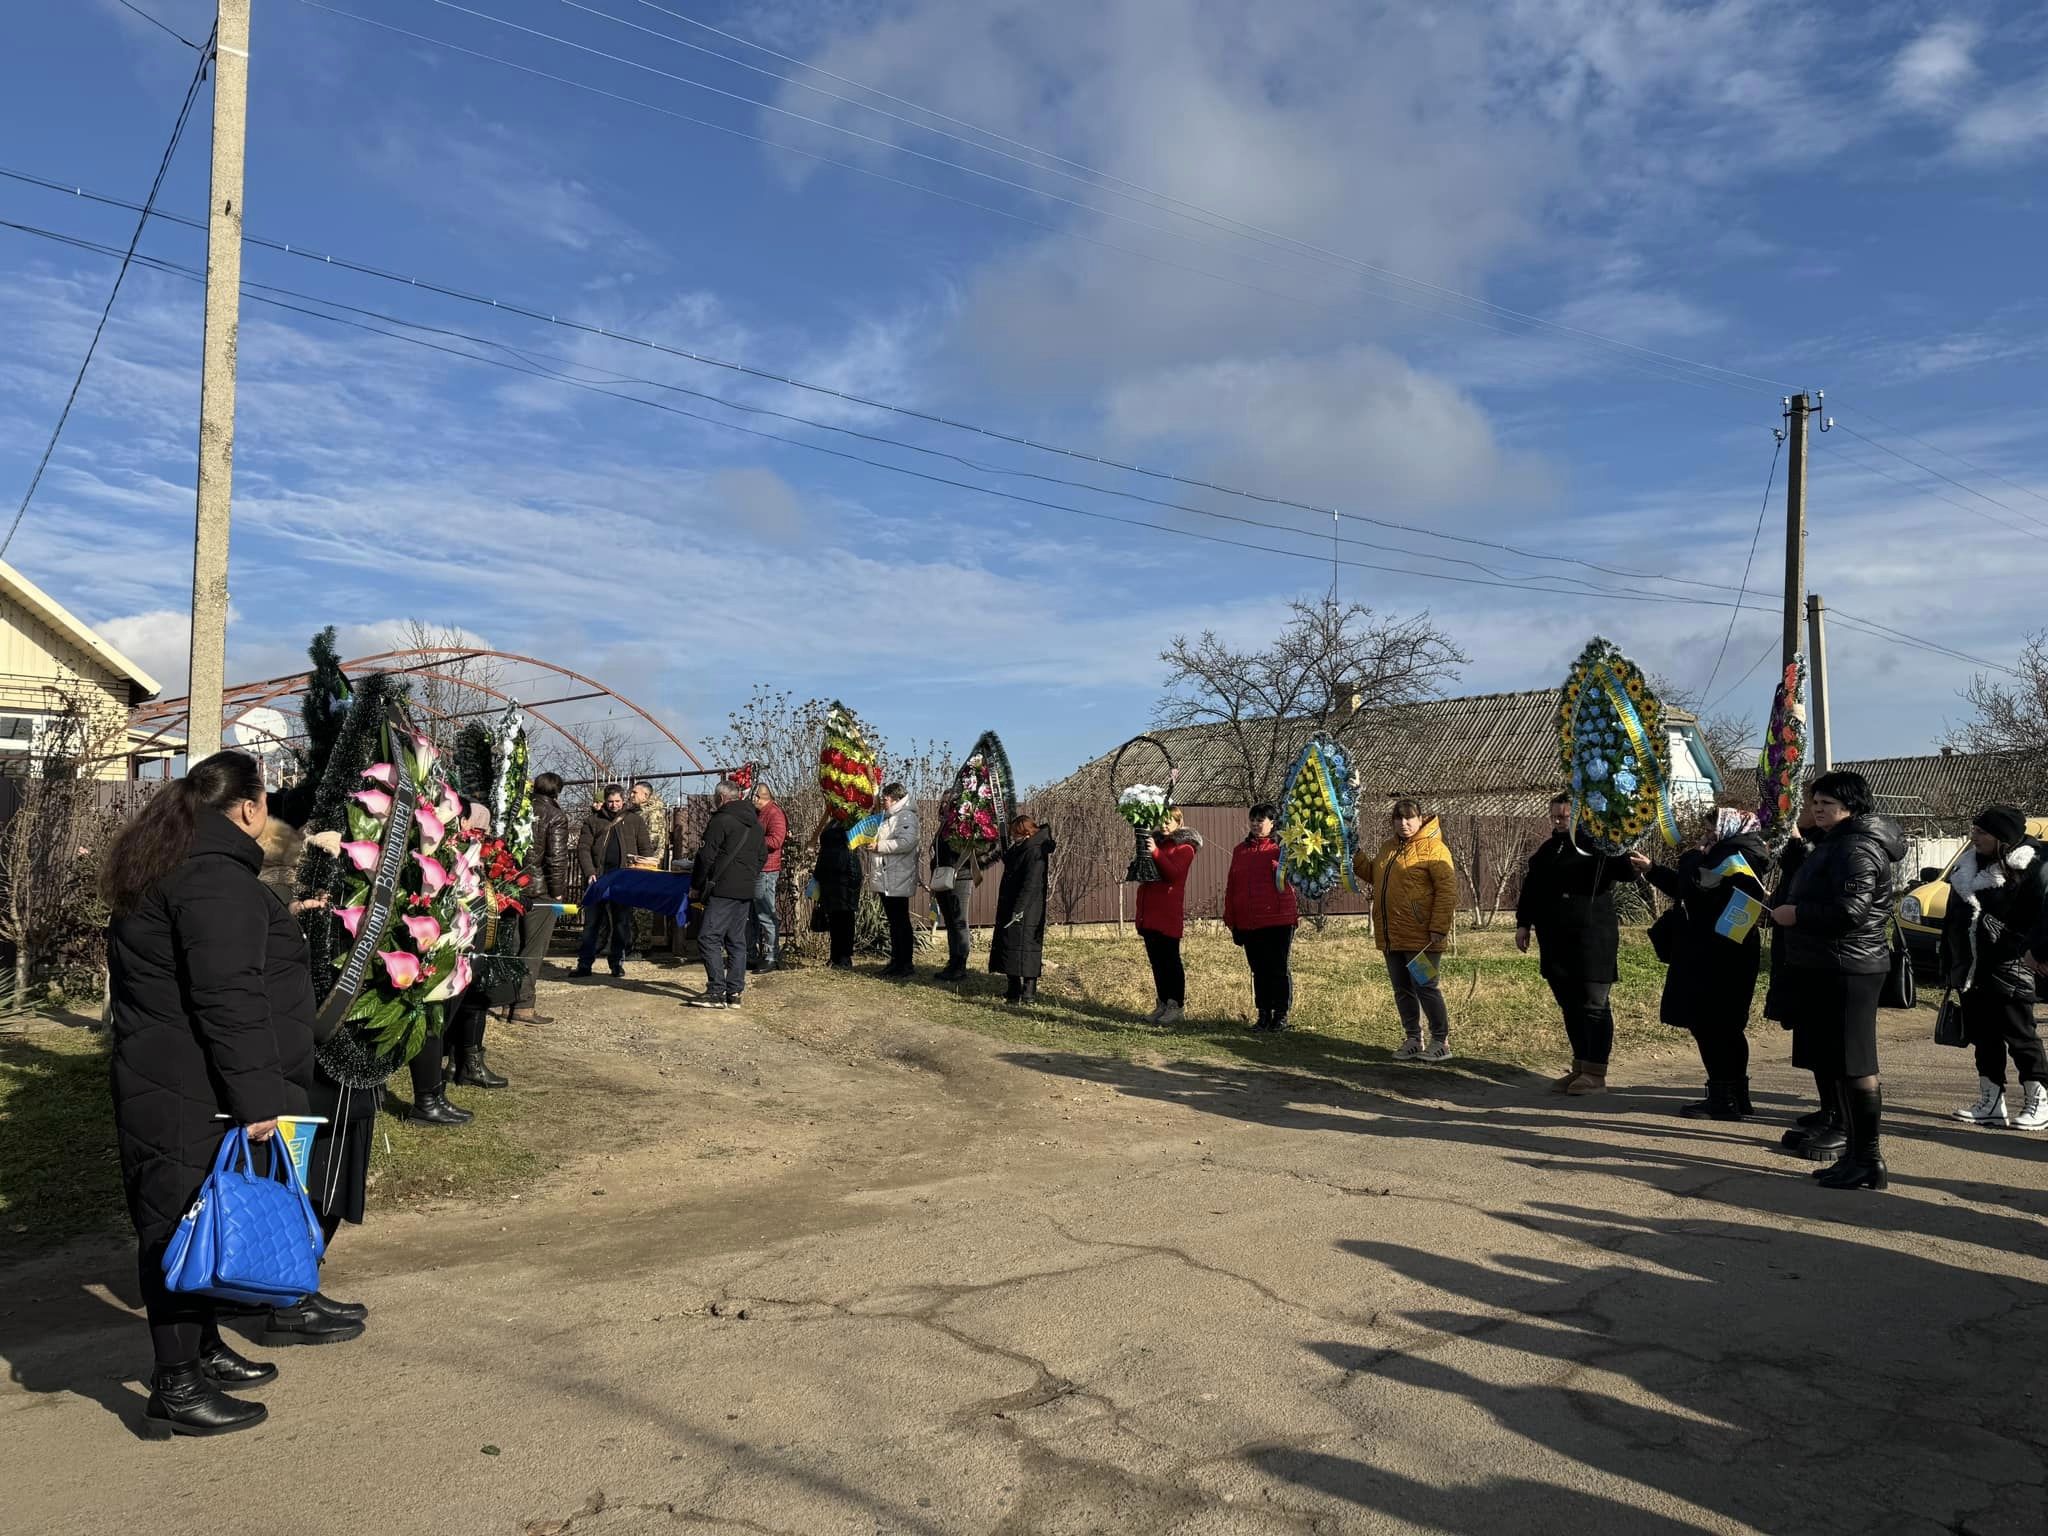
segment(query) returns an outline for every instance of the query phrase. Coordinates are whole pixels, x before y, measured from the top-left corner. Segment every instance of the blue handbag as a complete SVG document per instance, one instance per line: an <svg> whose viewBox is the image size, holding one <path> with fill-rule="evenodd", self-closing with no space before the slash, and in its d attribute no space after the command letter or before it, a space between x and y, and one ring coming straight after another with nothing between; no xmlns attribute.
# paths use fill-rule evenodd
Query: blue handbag
<svg viewBox="0 0 2048 1536"><path fill-rule="evenodd" d="M254 1305L287 1306L318 1289L318 1263L325 1243L299 1172L283 1137L270 1138L268 1171L259 1175L253 1169L253 1151L244 1129L236 1127L224 1136L213 1169L167 1247L163 1262L166 1288L173 1292L203 1294Z"/></svg>

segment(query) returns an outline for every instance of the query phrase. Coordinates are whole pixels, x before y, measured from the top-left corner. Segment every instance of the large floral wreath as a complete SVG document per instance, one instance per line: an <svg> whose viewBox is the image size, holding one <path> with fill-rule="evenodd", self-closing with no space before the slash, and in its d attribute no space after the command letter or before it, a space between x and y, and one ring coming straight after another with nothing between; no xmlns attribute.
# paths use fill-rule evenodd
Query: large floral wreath
<svg viewBox="0 0 2048 1536"><path fill-rule="evenodd" d="M1599 850L1616 855L1629 851L1654 829L1673 847L1680 841L1670 794L1670 749L1663 708L1638 667L1605 638L1595 636L1574 665L1563 688L1556 720L1561 765L1573 799L1575 825L1584 827Z"/></svg>
<svg viewBox="0 0 2048 1536"><path fill-rule="evenodd" d="M881 781L879 758L852 712L844 704L835 701L828 711L819 761L819 781L824 800L827 819L835 825L850 826L870 814L875 806Z"/></svg>
<svg viewBox="0 0 2048 1536"><path fill-rule="evenodd" d="M1768 847L1775 853L1790 840L1797 826L1802 796L1802 787L1808 768L1808 729L1805 701L1807 666L1804 656L1797 653L1785 669L1775 693L1764 750L1758 765L1759 791L1758 818Z"/></svg>
<svg viewBox="0 0 2048 1536"><path fill-rule="evenodd" d="M953 786L940 808L940 835L969 850L978 861L1000 848L1015 813L1014 782L1005 750L993 731L984 732L956 775Z"/></svg>
<svg viewBox="0 0 2048 1536"><path fill-rule="evenodd" d="M1356 889L1352 865L1356 846L1355 813L1350 766L1340 746L1328 736L1318 733L1305 745L1290 769L1282 799L1278 835L1282 848L1281 873L1303 898L1319 901L1335 888Z"/></svg>

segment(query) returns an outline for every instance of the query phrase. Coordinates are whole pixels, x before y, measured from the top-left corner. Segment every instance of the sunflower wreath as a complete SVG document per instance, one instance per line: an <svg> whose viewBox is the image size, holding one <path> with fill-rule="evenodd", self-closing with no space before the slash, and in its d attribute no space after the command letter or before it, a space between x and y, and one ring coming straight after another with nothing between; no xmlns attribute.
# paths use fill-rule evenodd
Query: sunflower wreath
<svg viewBox="0 0 2048 1536"><path fill-rule="evenodd" d="M1599 850L1616 855L1628 852L1654 830L1671 847L1680 841L1670 790L1670 749L1663 707L1638 667L1608 640L1595 636L1573 666L1562 691L1556 721L1561 766L1569 784L1576 827L1584 827Z"/></svg>

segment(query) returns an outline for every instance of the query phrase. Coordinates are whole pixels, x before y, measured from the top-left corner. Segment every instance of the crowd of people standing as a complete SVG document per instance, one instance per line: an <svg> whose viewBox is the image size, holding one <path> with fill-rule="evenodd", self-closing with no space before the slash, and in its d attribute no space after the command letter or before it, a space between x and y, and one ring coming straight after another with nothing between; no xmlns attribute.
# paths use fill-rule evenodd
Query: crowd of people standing
<svg viewBox="0 0 2048 1536"><path fill-rule="evenodd" d="M263 1144L289 1114L323 1119L306 1176L326 1241L363 1217L376 1096L326 1078L316 1054L314 989L300 919L325 899L291 900L300 834L274 821L256 761L225 751L194 765L123 827L106 860L113 1096L125 1190L137 1237L137 1275L156 1362L144 1421L154 1433L215 1435L261 1422L263 1405L231 1394L275 1378L276 1366L244 1358L221 1334L222 1305L165 1287L162 1256L232 1125ZM1796 836L1773 855L1753 815L1722 808L1673 865L1603 853L1574 828L1568 796L1551 804L1552 835L1528 860L1516 913L1516 946L1537 951L1573 1057L1553 1091L1578 1098L1605 1090L1611 1062L1620 949L1619 890L1643 880L1671 902L1650 936L1667 970L1659 1017L1695 1037L1707 1087L1681 1115L1733 1122L1751 1117L1748 1027L1767 942L1772 963L1763 1013L1792 1032L1792 1063L1812 1074L1820 1104L1782 1136L1786 1150L1825 1164L1815 1177L1832 1189L1886 1187L1877 1022L1881 984L1893 964L1892 911L1905 840L1855 773L1828 773L1812 783ZM2048 963L2048 853L2016 807L1986 806L1952 872L1941 946L1942 981L1976 1057L1980 1091L1957 1120L2048 1130L2048 1065L2034 1011ZM668 843L667 811L649 785L610 786L579 830L561 806L562 780L545 772L534 780L533 901L519 932L520 975L497 995L473 986L410 1064L414 1121L457 1126L471 1117L446 1099L446 1086L503 1087L482 1049L490 1008L536 1023L534 983L560 906L579 901L605 874L656 864ZM985 871L969 850L939 838L926 873L916 809L902 783L882 787L871 877L886 918L890 979L914 975L913 897L928 890L948 936L943 982L966 975L969 899L985 872L999 882L987 967L1006 978L1008 1003L1031 1007L1042 975L1054 833L1027 814L1015 817ZM777 901L789 822L768 785L722 779L691 869L691 921L706 979L695 1008L740 1008L749 974L780 965ZM1383 844L1355 858L1403 1032L1399 1060L1448 1061L1452 1023L1437 972L1456 920L1456 874L1439 823L1412 799L1394 804ZM1246 956L1260 1033L1294 1028L1291 949L1302 911L1283 873L1274 806L1258 804L1230 858L1222 920ZM1186 889L1203 842L1174 812L1144 843L1159 877L1140 885L1136 915L1162 1026L1186 1017ZM811 926L828 936L831 968L850 969L866 872L842 825L819 832ZM265 1345L343 1342L363 1334L368 1310L314 1290L256 1321ZM618 977L634 938L634 909L588 905L575 976L590 976L601 949ZM465 801L469 824L487 829L488 810ZM2008 1068L2021 1084L2016 1112L2006 1098Z"/></svg>

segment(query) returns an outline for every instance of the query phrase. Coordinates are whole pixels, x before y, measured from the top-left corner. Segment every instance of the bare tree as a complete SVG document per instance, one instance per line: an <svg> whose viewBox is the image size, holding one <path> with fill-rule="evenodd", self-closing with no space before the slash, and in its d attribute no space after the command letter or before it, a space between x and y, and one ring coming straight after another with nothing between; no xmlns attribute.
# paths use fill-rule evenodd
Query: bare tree
<svg viewBox="0 0 2048 1536"><path fill-rule="evenodd" d="M1255 650L1235 650L1209 630L1194 641L1178 635L1162 654L1169 675L1154 720L1162 729L1199 728L1218 741L1225 758L1217 795L1246 803L1278 796L1291 761L1308 735L1320 731L1347 745L1370 720L1375 731L1399 730L1398 711L1437 696L1467 658L1426 614L1404 618L1384 617L1365 606L1295 601L1287 624L1272 642Z"/></svg>
<svg viewBox="0 0 2048 1536"><path fill-rule="evenodd" d="M405 621L400 647L407 649L452 652L406 677L417 723L445 751L451 750L462 728L471 721L495 715L505 707L505 701L496 695L511 691L504 686L505 665L496 658L478 654L474 641L456 629L413 617Z"/></svg>
<svg viewBox="0 0 2048 1536"><path fill-rule="evenodd" d="M101 782L104 774L126 754L126 715L96 690L67 675L47 687L49 710L38 730L26 776L10 782L17 802L0 836L0 936L14 947L15 1000L26 1000L33 986L52 981L79 991L78 981L89 975L96 983L103 970L106 911L97 891L98 860L121 819L116 786Z"/></svg>
<svg viewBox="0 0 2048 1536"><path fill-rule="evenodd" d="M1961 695L1974 711L1974 718L1950 733L1947 743L1953 750L2008 757L2011 764L2007 797L2031 808L2048 802L2048 631L2030 636L2020 653L2013 680L2006 682L1978 673Z"/></svg>
<svg viewBox="0 0 2048 1536"><path fill-rule="evenodd" d="M1060 920L1071 928L1090 899L1120 883L1133 855L1134 839L1130 825L1117 812L1103 784L1070 779L1061 784L1034 791L1026 803L1033 818L1051 828L1057 846L1048 872L1048 902Z"/></svg>
<svg viewBox="0 0 2048 1536"><path fill-rule="evenodd" d="M1476 927L1490 929L1518 887L1531 853L1548 834L1548 823L1530 818L1493 815L1468 815L1442 818L1444 834L1454 856L1454 864L1471 894Z"/></svg>

